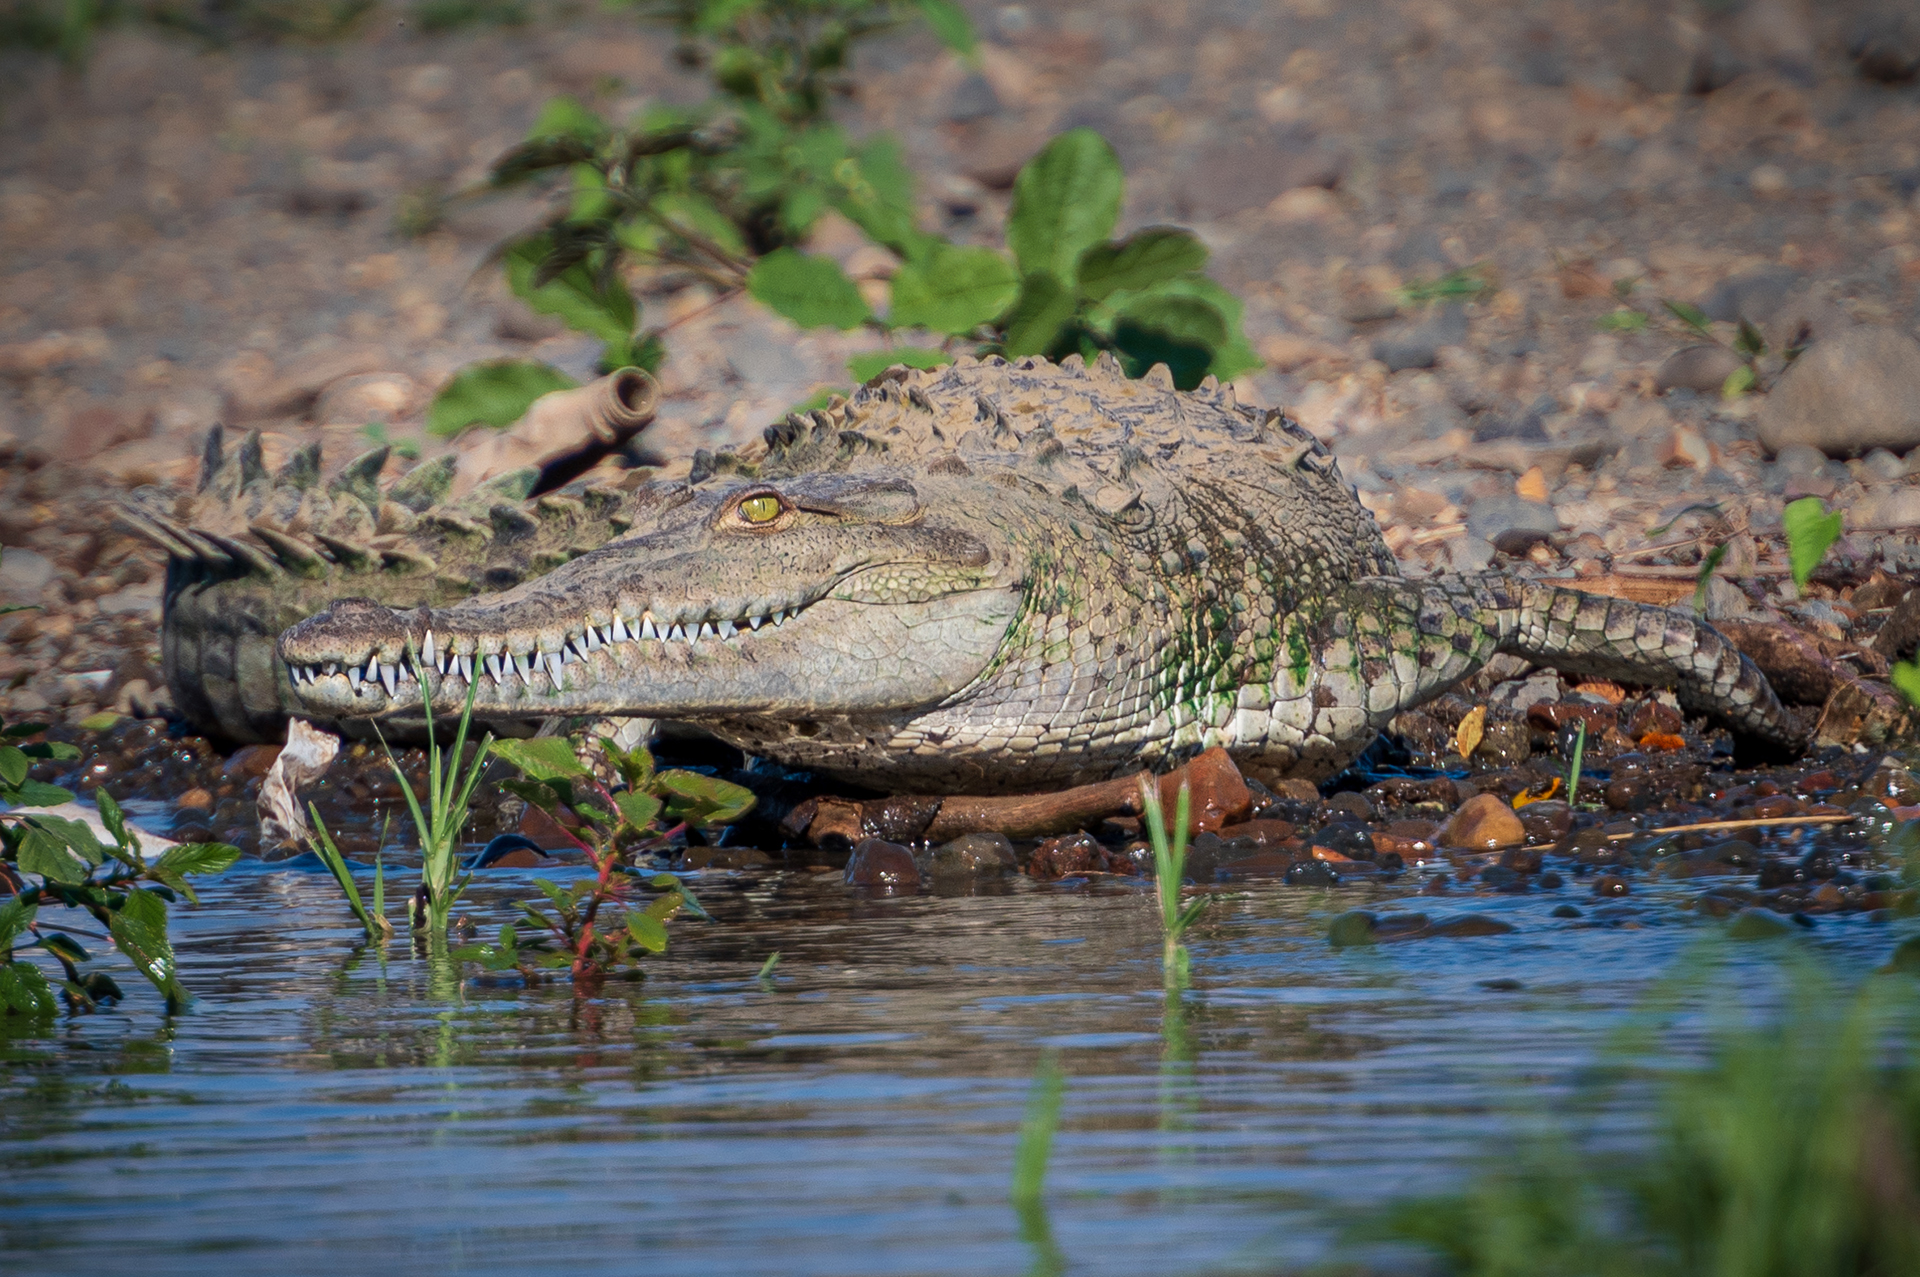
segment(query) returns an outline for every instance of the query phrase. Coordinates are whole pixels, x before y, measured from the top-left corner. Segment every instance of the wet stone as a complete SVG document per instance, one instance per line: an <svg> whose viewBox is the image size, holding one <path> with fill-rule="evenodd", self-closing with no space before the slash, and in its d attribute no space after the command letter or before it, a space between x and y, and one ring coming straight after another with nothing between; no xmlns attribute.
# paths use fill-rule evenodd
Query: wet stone
<svg viewBox="0 0 1920 1277"><path fill-rule="evenodd" d="M1554 907L1549 916L1562 919L1583 917L1583 913L1579 908L1570 904L1561 904Z"/></svg>
<svg viewBox="0 0 1920 1277"><path fill-rule="evenodd" d="M1617 875L1608 874L1602 876L1595 881L1592 888L1592 894L1597 897L1606 898L1622 897L1631 893L1631 887L1625 879Z"/></svg>
<svg viewBox="0 0 1920 1277"><path fill-rule="evenodd" d="M1523 806L1517 813L1526 835L1527 843L1534 844L1556 843L1565 839L1571 831L1573 815L1568 803L1558 800L1543 800Z"/></svg>
<svg viewBox="0 0 1920 1277"><path fill-rule="evenodd" d="M1445 845L1480 850L1496 850L1523 845L1526 837L1525 829L1516 813L1498 797L1492 794L1481 794L1467 801L1454 815L1442 832L1441 839Z"/></svg>
<svg viewBox="0 0 1920 1277"><path fill-rule="evenodd" d="M1763 907L1752 907L1742 909L1734 915L1728 929L1729 939L1744 941L1779 939L1793 934L1796 928L1790 918Z"/></svg>
<svg viewBox="0 0 1920 1277"><path fill-rule="evenodd" d="M1089 835L1079 833L1045 840L1036 847L1028 862L1027 871L1030 876L1040 881L1052 881L1089 872L1105 872L1111 870L1111 859L1105 848Z"/></svg>
<svg viewBox="0 0 1920 1277"><path fill-rule="evenodd" d="M964 835L932 850L925 856L925 870L931 877L941 878L998 877L1016 873L1018 865L1012 843L1001 833L984 832Z"/></svg>
<svg viewBox="0 0 1920 1277"><path fill-rule="evenodd" d="M865 839L855 845L845 872L847 885L857 886L899 888L917 888L922 878L910 848L878 839Z"/></svg>

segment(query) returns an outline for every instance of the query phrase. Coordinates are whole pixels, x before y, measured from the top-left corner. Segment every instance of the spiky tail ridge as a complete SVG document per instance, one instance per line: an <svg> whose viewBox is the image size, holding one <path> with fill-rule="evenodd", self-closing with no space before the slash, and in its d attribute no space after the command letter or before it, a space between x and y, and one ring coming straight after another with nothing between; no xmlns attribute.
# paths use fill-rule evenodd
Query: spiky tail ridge
<svg viewBox="0 0 1920 1277"><path fill-rule="evenodd" d="M1673 688L1683 708L1723 723L1739 737L1781 751L1799 753L1807 743L1807 732L1780 702L1760 670L1710 624L1688 612L1642 604L1500 573L1443 575L1422 579L1380 578L1364 583L1366 589L1392 595L1391 609L1421 635L1421 675L1401 686L1402 708L1410 708L1438 696L1479 667L1492 652L1506 653L1567 673L1609 679L1622 683Z"/></svg>

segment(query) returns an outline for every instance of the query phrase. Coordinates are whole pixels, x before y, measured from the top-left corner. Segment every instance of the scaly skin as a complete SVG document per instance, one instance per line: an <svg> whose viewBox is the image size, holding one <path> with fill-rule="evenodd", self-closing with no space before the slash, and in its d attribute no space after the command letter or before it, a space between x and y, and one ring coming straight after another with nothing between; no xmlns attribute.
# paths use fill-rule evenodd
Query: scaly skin
<svg viewBox="0 0 1920 1277"><path fill-rule="evenodd" d="M1682 703L1774 745L1793 748L1801 736L1756 669L1710 627L1690 616L1499 575L1400 579L1372 520L1320 446L1281 416L1243 409L1214 385L1180 394L1163 373L1129 382L1112 366L986 360L923 373L898 368L828 410L770 429L765 448L697 458L690 477L642 486L620 506L631 527L601 547L507 590L455 602L372 590L299 623L282 635L275 678L297 669L296 697L308 713L336 721L421 713L421 672L438 714L457 713L474 677L476 712L495 720L565 714L638 715L691 721L755 754L900 790L1038 789L1099 779L1222 745L1256 777L1325 776L1349 762L1396 713L1438 695L1502 650L1572 671L1677 687Z"/></svg>

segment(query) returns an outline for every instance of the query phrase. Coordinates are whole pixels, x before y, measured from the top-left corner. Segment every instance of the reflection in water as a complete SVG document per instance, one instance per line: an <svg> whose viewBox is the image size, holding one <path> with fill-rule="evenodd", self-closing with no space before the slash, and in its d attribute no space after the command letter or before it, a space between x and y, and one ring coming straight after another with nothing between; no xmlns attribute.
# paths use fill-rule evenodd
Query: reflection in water
<svg viewBox="0 0 1920 1277"><path fill-rule="evenodd" d="M444 946L367 948L324 874L245 866L222 877L177 921L182 977L200 1001L169 1024L144 990L109 1013L27 1030L0 1020L0 1253L39 1273L205 1273L210 1251L232 1271L522 1272L643 1254L648 1273L784 1274L1271 1271L1322 1260L1341 1203L1445 1186L1512 1118L1562 1097L1642 991L1704 926L1650 882L1616 926L1580 926L1552 918L1553 894L1424 900L1423 909L1496 913L1520 929L1512 936L1418 942L1358 954L1326 945L1326 916L1340 908L1393 906L1391 888L1315 893L1274 886L1219 901L1194 941L1192 987L1164 989L1153 900L1138 889L1017 886L1001 896L856 898L830 874L705 876L696 886L717 922L675 922L673 948L637 982L577 1000L567 985L462 984ZM1055 1050L1072 1080L1069 1136L1055 1149L1046 1208L1009 1211L1010 1156L1036 1057ZM1825 918L1814 939L1861 968L1881 960L1891 938L1863 919ZM483 933L508 919L531 879L504 873L476 883L463 907ZM1481 980L1519 981L1519 991L1487 993ZM778 949L777 979L757 974Z"/></svg>

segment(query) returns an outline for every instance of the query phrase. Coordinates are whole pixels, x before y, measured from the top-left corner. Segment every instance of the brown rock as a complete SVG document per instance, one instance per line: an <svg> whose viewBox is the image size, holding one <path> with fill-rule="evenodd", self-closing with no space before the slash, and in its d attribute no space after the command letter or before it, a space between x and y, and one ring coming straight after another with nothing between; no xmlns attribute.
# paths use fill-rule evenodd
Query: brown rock
<svg viewBox="0 0 1920 1277"><path fill-rule="evenodd" d="M904 846L878 839L865 839L855 845L846 870L845 879L848 885L891 888L917 888L920 884L920 872L911 851Z"/></svg>
<svg viewBox="0 0 1920 1277"><path fill-rule="evenodd" d="M1589 740L1617 727L1617 714L1612 706L1586 704L1567 701L1542 701L1530 706L1527 711L1528 723L1545 731L1556 733L1563 727L1576 726L1583 721L1588 725Z"/></svg>
<svg viewBox="0 0 1920 1277"><path fill-rule="evenodd" d="M1296 827L1292 822L1284 820L1263 819L1247 821L1224 829L1221 836L1235 840L1249 840L1256 846L1265 848L1288 843L1294 838Z"/></svg>
<svg viewBox="0 0 1920 1277"><path fill-rule="evenodd" d="M1649 699L1643 702L1630 718L1627 734L1635 743L1651 733L1673 736L1683 735L1684 720L1678 711L1657 701Z"/></svg>
<svg viewBox="0 0 1920 1277"><path fill-rule="evenodd" d="M1028 862L1027 873L1036 880L1051 881L1092 871L1108 871L1112 862L1104 847L1087 834L1073 834L1043 841L1035 850Z"/></svg>
<svg viewBox="0 0 1920 1277"><path fill-rule="evenodd" d="M1190 795L1189 834L1216 830L1238 821L1245 821L1251 813L1252 794L1231 758L1223 748L1216 747L1201 754L1182 767L1161 777L1159 783L1161 801L1170 820L1176 808L1177 798L1182 782L1188 785Z"/></svg>
<svg viewBox="0 0 1920 1277"><path fill-rule="evenodd" d="M1510 934L1517 930L1513 924L1481 914L1466 914L1440 920L1431 924L1423 932L1424 938L1466 938Z"/></svg>
<svg viewBox="0 0 1920 1277"><path fill-rule="evenodd" d="M360 426L372 422L391 422L405 415L417 404L420 389L410 377L398 372L377 372L344 377L328 384L320 393L312 415L318 424L345 424Z"/></svg>
<svg viewBox="0 0 1920 1277"><path fill-rule="evenodd" d="M1756 664L1782 699L1790 703L1819 705L1827 703L1837 688L1859 677L1860 672L1879 675L1887 673L1883 657L1853 645L1818 638L1779 622L1722 622L1717 627L1739 650Z"/></svg>
<svg viewBox="0 0 1920 1277"><path fill-rule="evenodd" d="M1565 839L1571 830L1572 813L1568 803L1558 800L1544 800L1528 804L1519 810L1517 814L1530 842L1539 843L1556 843Z"/></svg>
<svg viewBox="0 0 1920 1277"><path fill-rule="evenodd" d="M227 760L222 769L223 778L242 780L265 776L279 755L282 746L262 743L246 745L235 751Z"/></svg>
<svg viewBox="0 0 1920 1277"><path fill-rule="evenodd" d="M185 792L175 802L179 808L210 812L214 805L213 797L209 791L202 787L195 787Z"/></svg>
<svg viewBox="0 0 1920 1277"><path fill-rule="evenodd" d="M1811 445L1835 457L1859 456L1879 446L1901 454L1920 444L1920 341L1894 328L1860 327L1814 344L1785 371L1767 396L1756 422L1757 437L1770 454L1794 443Z"/></svg>
<svg viewBox="0 0 1920 1277"><path fill-rule="evenodd" d="M1631 893L1631 887L1625 878L1610 874L1602 876L1596 880L1592 889L1595 896L1605 898L1614 898L1626 896Z"/></svg>
<svg viewBox="0 0 1920 1277"><path fill-rule="evenodd" d="M1440 837L1444 845L1479 850L1496 850L1523 845L1525 841L1525 828L1513 809L1494 794L1480 794L1470 799L1451 817Z"/></svg>

